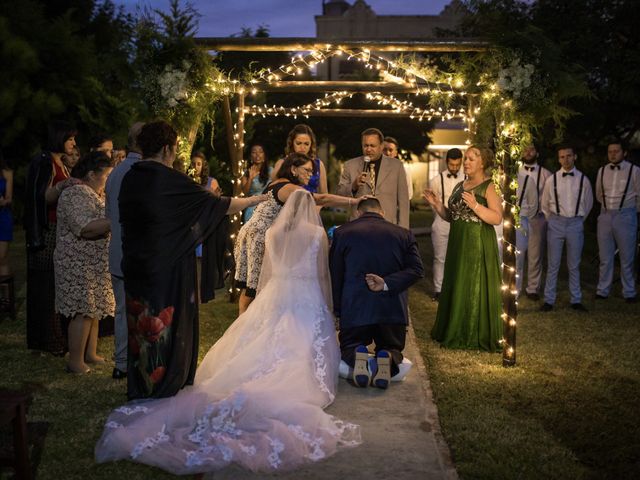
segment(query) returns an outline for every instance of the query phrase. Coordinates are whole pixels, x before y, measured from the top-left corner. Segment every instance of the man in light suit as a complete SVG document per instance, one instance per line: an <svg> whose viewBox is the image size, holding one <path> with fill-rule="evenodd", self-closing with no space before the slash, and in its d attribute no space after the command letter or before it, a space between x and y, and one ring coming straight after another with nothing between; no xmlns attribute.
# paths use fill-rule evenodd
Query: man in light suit
<svg viewBox="0 0 640 480"><path fill-rule="evenodd" d="M402 351L405 345L406 330L408 322L408 288L425 275L414 234L386 220L377 198L368 198L361 201L358 206L359 218L343 225L335 230L330 252L330 265L334 312L339 319L340 327L339 337L342 360L353 369L353 378L355 386L366 387L370 384L386 390L391 379L400 372L399 366L403 361ZM377 365L372 368L366 346L375 342Z"/></svg>
<svg viewBox="0 0 640 480"><path fill-rule="evenodd" d="M362 132L361 138L363 155L349 160L345 163L339 184L337 188L337 195L359 197L366 195L376 195L385 213L385 219L404 228L409 228L409 205L408 186L404 167L400 159L387 157L382 154L384 137L380 129L370 128ZM351 211L350 219L356 218L355 211Z"/></svg>

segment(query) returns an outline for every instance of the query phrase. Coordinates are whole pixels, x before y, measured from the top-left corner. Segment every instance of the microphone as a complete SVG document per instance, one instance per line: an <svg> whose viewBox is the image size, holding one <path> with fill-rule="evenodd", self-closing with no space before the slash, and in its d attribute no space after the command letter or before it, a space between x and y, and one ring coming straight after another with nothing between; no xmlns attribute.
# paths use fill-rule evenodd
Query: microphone
<svg viewBox="0 0 640 480"><path fill-rule="evenodd" d="M371 159L369 156L364 156L364 164L363 173L367 173L369 170Z"/></svg>

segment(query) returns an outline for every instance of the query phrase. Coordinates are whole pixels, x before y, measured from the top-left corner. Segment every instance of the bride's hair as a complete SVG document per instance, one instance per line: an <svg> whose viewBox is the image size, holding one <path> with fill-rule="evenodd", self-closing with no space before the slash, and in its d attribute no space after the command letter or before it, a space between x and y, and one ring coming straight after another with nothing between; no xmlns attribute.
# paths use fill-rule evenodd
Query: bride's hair
<svg viewBox="0 0 640 480"><path fill-rule="evenodd" d="M292 153L286 156L281 166L276 175L276 178L285 178L295 184L300 184L299 178L293 175L290 167L299 167L308 163L312 161L311 158L304 154L296 153Z"/></svg>

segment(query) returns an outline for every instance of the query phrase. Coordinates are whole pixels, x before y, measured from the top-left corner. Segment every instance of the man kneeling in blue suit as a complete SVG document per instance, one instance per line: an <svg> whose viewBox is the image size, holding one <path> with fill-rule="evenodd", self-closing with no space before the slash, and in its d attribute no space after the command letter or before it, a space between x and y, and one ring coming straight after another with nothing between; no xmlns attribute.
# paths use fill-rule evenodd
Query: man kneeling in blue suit
<svg viewBox="0 0 640 480"><path fill-rule="evenodd" d="M398 365L402 364L408 318L408 288L425 275L414 235L408 230L384 219L384 213L378 200L373 196L360 202L358 206L359 217L335 230L330 252L330 264L334 312L340 323L339 337L342 360L353 369L353 381L356 386L365 387L370 384L385 390L388 386L391 378L399 372ZM376 362L369 362L367 346L375 342Z"/></svg>

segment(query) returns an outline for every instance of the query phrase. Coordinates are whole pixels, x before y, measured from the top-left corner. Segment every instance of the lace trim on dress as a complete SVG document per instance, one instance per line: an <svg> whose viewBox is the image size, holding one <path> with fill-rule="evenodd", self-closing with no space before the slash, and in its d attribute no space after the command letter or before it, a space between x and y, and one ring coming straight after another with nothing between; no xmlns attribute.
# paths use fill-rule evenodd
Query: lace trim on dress
<svg viewBox="0 0 640 480"><path fill-rule="evenodd" d="M328 394L330 403L334 401L335 395L328 387L325 380L327 376L327 365L325 356L323 352L326 343L329 339L329 337L321 337L321 326L323 319L329 313L327 307L320 307L317 312L314 318L313 331L314 335L313 348L315 352L314 359L315 366L314 375L319 384L320 390Z"/></svg>
<svg viewBox="0 0 640 480"><path fill-rule="evenodd" d="M159 444L164 443L169 441L170 439L169 435L166 434L166 423L155 437L148 437L144 440L136 445L131 453L131 458L135 459L141 455L145 449L149 449L153 448Z"/></svg>
<svg viewBox="0 0 640 480"><path fill-rule="evenodd" d="M138 406L131 408L124 406L122 406L116 409L115 408L115 412L122 413L128 416L141 412L143 413L147 413L151 410L147 407L142 406Z"/></svg>

